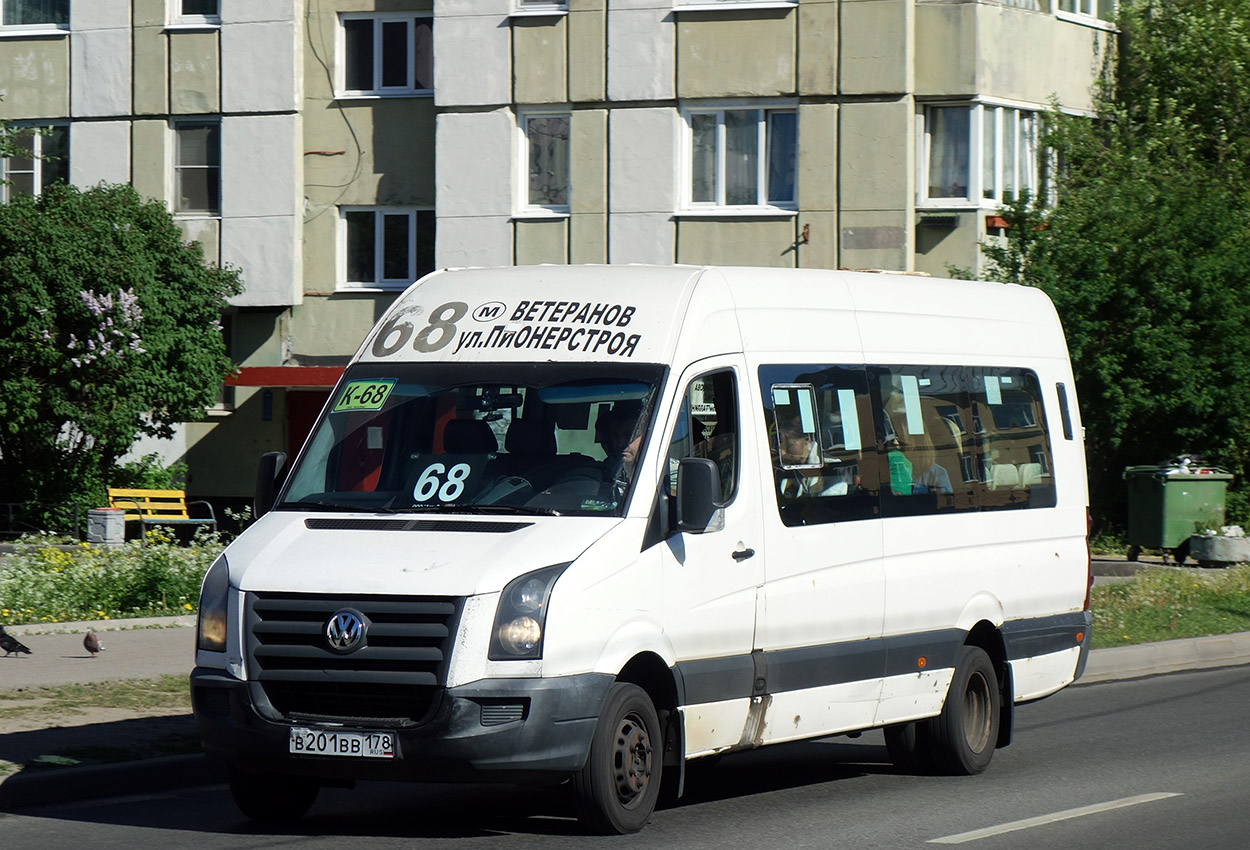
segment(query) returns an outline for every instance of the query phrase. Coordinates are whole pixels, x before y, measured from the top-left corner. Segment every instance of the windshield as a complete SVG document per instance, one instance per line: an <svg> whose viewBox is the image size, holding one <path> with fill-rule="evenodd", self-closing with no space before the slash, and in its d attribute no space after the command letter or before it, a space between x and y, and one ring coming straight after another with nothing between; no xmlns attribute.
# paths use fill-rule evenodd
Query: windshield
<svg viewBox="0 0 1250 850"><path fill-rule="evenodd" d="M386 512L440 512L622 515L664 369L659 365L579 364L364 364L350 366L291 476L277 508Z"/></svg>

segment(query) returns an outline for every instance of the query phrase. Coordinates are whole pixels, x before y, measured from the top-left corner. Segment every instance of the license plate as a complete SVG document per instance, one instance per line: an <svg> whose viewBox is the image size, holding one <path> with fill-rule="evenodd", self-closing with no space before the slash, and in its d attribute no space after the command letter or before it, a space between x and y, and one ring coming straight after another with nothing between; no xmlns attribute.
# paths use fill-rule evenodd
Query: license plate
<svg viewBox="0 0 1250 850"><path fill-rule="evenodd" d="M290 754L366 758L380 758L387 759L395 757L395 736L391 733L354 732L293 727L290 731L289 750Z"/></svg>

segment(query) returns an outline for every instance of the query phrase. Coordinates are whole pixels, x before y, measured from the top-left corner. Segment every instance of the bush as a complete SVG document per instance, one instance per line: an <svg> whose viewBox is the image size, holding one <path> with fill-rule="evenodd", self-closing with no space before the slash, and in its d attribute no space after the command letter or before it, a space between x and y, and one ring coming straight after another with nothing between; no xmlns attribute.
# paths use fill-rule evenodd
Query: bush
<svg viewBox="0 0 1250 850"><path fill-rule="evenodd" d="M198 536L189 547L179 547L173 535L151 530L143 546L137 540L119 547L98 547L85 543L70 545L58 538L43 535L21 539L13 555L0 556L0 623L9 624L57 622L186 614L196 610L202 577L223 547L205 535Z"/></svg>

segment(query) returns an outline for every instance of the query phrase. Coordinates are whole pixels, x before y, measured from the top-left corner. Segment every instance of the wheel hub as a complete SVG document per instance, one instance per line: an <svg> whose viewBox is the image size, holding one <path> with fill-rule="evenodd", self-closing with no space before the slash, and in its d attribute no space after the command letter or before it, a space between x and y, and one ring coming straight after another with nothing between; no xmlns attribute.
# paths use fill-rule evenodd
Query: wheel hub
<svg viewBox="0 0 1250 850"><path fill-rule="evenodd" d="M637 715L631 714L623 718L615 739L614 768L615 782L618 795L622 802L628 803L641 795L646 788L651 776L653 752L645 725Z"/></svg>

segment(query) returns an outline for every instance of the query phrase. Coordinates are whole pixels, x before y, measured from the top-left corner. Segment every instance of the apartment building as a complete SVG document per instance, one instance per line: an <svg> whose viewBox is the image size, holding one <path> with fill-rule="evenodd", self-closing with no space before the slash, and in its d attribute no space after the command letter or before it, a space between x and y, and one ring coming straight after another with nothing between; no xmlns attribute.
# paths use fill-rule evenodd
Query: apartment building
<svg viewBox="0 0 1250 850"><path fill-rule="evenodd" d="M189 462L192 494L225 502L248 500L259 452L296 449L347 358L398 290L436 266L548 263L695 263L896 269L944 275L948 266L979 268L979 242L999 235L998 206L1021 191L1045 192L1046 156L1037 144L1039 124L1052 99L1074 112L1092 108L1090 89L1113 37L1108 0L273 0L0 0L0 117L53 130L31 138L32 158L0 161L9 191L35 192L57 178L85 187L102 181L127 183L167 203L189 238L202 242L209 258L240 268L245 286L224 321L233 356L242 368L204 422L188 424L172 443L136 446Z"/></svg>

